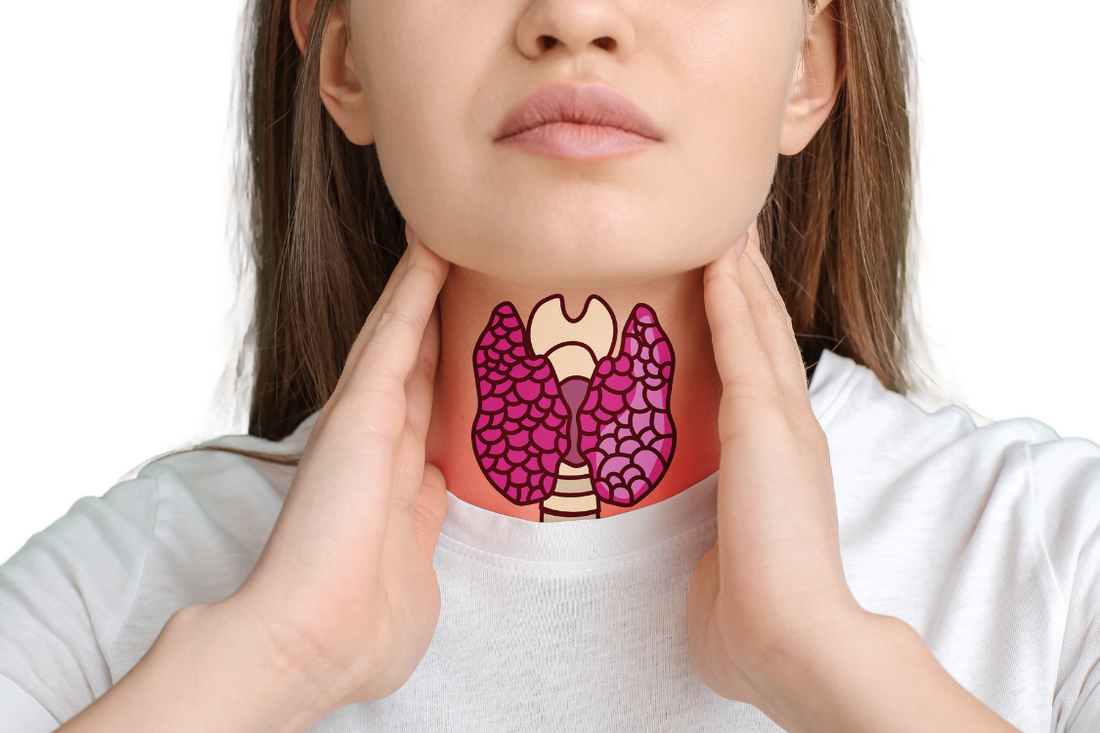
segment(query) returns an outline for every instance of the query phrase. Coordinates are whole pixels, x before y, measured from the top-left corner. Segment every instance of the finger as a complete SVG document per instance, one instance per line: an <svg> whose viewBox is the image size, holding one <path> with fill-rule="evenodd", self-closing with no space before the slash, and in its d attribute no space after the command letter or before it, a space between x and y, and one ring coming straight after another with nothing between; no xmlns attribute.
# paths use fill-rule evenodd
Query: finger
<svg viewBox="0 0 1100 733"><path fill-rule="evenodd" d="M439 315L437 306L433 310L425 330L416 366L405 388L406 404L406 419L399 460L397 464L394 485L395 498L394 511L406 513L405 520L411 528L414 517L414 510L423 477L426 440L431 418L434 389L434 379L438 361L439 347Z"/></svg>
<svg viewBox="0 0 1100 733"><path fill-rule="evenodd" d="M806 379L805 365L802 359L801 349L798 344L784 299L780 293L770 266L764 258L762 254L759 230L759 220L755 220L749 230L749 237L745 252L746 258L752 261L763 278L775 304L780 307L787 325L785 329L787 337L791 344L796 358L792 363L792 371L797 371L797 378L791 379L782 379L781 383L788 388L792 387L799 392L806 392L808 387ZM774 353L769 350L769 355L774 357Z"/></svg>
<svg viewBox="0 0 1100 733"><path fill-rule="evenodd" d="M406 248L374 304L349 353L348 359L349 363L356 359L372 336L377 323L382 313L392 299L393 294L407 275L414 248L414 234L407 223L405 230L407 244Z"/></svg>
<svg viewBox="0 0 1100 733"><path fill-rule="evenodd" d="M408 408L406 421L410 429L421 444L426 438L431 416L434 391L434 381L438 363L440 348L440 317L438 304L436 304L429 317L420 346L417 362L406 388L406 397Z"/></svg>
<svg viewBox="0 0 1100 733"><path fill-rule="evenodd" d="M439 331L426 335L439 291L447 275L448 263L413 241L406 271L395 277L396 287L375 322L373 333L353 362L349 362L341 378L340 391L325 407L331 410L333 441L328 447L337 458L317 459L328 466L354 456L355 461L347 461L348 482L364 486L358 494L359 531L373 550L370 555L373 570L378 568L395 515L402 515L395 536L412 541L411 525L416 490L423 479L424 440L418 440L406 430L409 411L406 389L416 370L434 372ZM430 396L420 395L413 407L417 420L426 426L430 413Z"/></svg>
<svg viewBox="0 0 1100 733"><path fill-rule="evenodd" d="M783 299L779 291L769 265L762 254L758 220L755 220L749 230L749 236L745 252L757 265L761 269L764 274L769 287L776 299L782 303Z"/></svg>
<svg viewBox="0 0 1100 733"><path fill-rule="evenodd" d="M367 483L371 488L363 494L364 507L369 504L369 536L384 536L384 527L390 512L407 508L411 517L411 495L420 482L423 465L423 443L405 435L409 413L406 388L417 365L422 363L421 370L434 370L438 335L424 339L438 293L446 276L447 263L424 248L418 253L414 241L406 273L393 279L398 283L376 321L372 337L363 347L357 358L346 366L338 389L326 405L326 418L333 420L335 440L342 450L359 458L358 465L372 466L367 475L354 468L354 481ZM430 412L430 396L421 396L412 409L425 431ZM397 490L411 484L414 489Z"/></svg>
<svg viewBox="0 0 1100 733"><path fill-rule="evenodd" d="M439 293L448 272L449 264L414 240L410 247L410 259L405 273L375 321L373 332L356 357L345 369L348 374L346 389L353 399L368 398L372 395L384 394L389 399L399 399L403 405L405 387L418 360L424 335ZM396 430L402 427L405 419L403 408L399 424L390 426Z"/></svg>
<svg viewBox="0 0 1100 733"><path fill-rule="evenodd" d="M769 394L778 399L779 393L771 363L757 335L748 301L740 286L741 273L734 248L706 266L704 273L704 301L711 332L716 363L723 385L723 402L747 398L758 399ZM725 421L721 421L720 432L725 430Z"/></svg>
<svg viewBox="0 0 1100 733"><path fill-rule="evenodd" d="M805 369L789 315L783 302L769 286L766 276L751 256L741 258L739 270L741 288L747 300L760 343L768 357L780 388L787 399L800 399L808 394Z"/></svg>
<svg viewBox="0 0 1100 733"><path fill-rule="evenodd" d="M447 263L429 250L415 234L410 226L406 224L407 247L370 312L351 348L346 359L343 372L349 372L359 362L366 347L373 337L379 322L390 307L395 293L402 287L410 273L425 260L434 260L437 266L447 267ZM335 397L347 380L343 373L332 396Z"/></svg>
<svg viewBox="0 0 1100 733"><path fill-rule="evenodd" d="M437 467L428 463L424 469L423 478L416 504L413 526L421 550L429 560L433 557L446 515L447 493L445 477Z"/></svg>

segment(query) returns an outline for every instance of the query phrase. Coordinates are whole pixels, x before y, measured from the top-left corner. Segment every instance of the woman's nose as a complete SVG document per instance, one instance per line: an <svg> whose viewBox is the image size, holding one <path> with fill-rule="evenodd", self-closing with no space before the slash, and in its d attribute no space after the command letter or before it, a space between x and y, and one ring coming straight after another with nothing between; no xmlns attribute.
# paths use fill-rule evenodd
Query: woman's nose
<svg viewBox="0 0 1100 733"><path fill-rule="evenodd" d="M617 0L533 0L517 27L517 46L527 58L535 59L551 54L583 55L593 49L606 51L620 57L631 55L635 45L635 30L632 20L623 10Z"/></svg>

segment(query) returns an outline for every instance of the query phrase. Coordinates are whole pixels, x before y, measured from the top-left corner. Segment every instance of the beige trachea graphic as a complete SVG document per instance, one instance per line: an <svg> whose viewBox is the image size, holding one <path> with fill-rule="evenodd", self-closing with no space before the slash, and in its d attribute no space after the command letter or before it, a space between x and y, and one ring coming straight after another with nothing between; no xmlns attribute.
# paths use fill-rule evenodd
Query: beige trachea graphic
<svg viewBox="0 0 1100 733"><path fill-rule="evenodd" d="M566 315L563 297L559 295L543 302L531 315L528 325L529 338L535 355L545 354L553 367L559 384L579 376L590 383L598 361L612 352L616 338L615 319L601 299L592 296L587 302L584 313L574 322ZM559 464L558 473L552 493L540 503L540 520L546 522L579 519L600 518L600 502L593 485L588 465L574 466L563 461Z"/></svg>

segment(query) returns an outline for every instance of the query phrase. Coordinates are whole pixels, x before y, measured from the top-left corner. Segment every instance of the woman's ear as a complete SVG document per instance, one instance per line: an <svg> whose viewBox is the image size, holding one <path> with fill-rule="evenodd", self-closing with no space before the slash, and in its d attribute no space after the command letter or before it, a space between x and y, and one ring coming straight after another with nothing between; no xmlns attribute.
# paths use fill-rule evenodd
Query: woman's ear
<svg viewBox="0 0 1100 733"><path fill-rule="evenodd" d="M779 152L784 155L794 155L802 151L824 123L835 104L846 75L846 67L840 50L841 42L835 4L832 0L819 0L807 27L807 39L787 107Z"/></svg>
<svg viewBox="0 0 1100 733"><path fill-rule="evenodd" d="M304 57L305 53L309 26L317 0L289 0L289 19L294 39Z"/></svg>
<svg viewBox="0 0 1100 733"><path fill-rule="evenodd" d="M329 113L351 143L358 145L368 145L374 142L373 127L361 82L357 72L345 14L346 4L337 0L330 5L323 36L320 58L319 90L322 101ZM289 12L291 29L300 51L305 54L308 41L308 32L317 0L289 0Z"/></svg>

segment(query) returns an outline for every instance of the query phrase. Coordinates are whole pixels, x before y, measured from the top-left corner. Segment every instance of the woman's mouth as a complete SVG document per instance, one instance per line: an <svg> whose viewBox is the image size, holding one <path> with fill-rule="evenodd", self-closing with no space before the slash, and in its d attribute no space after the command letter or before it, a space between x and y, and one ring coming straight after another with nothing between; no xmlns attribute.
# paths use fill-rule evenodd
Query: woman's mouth
<svg viewBox="0 0 1100 733"><path fill-rule="evenodd" d="M536 154L557 159L572 160L594 160L632 155L652 147L657 141L617 127L558 121L540 125L497 141L502 144Z"/></svg>
<svg viewBox="0 0 1100 733"><path fill-rule="evenodd" d="M579 86L554 82L540 87L511 108L502 121L495 142L552 158L570 160L591 160L628 156L644 151L661 140L653 122L645 112L628 98L605 83L592 83Z"/></svg>

